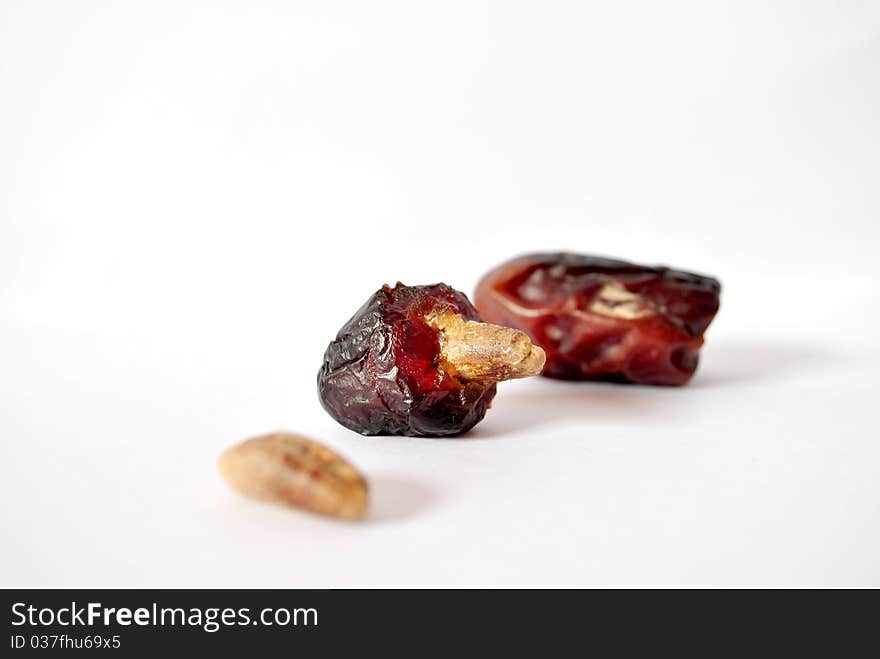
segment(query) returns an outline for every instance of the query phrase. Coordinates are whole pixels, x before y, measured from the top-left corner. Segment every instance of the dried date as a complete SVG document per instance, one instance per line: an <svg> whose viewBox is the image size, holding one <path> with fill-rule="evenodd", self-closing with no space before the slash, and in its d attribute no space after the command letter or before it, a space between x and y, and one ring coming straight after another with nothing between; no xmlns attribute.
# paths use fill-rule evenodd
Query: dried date
<svg viewBox="0 0 880 659"><path fill-rule="evenodd" d="M522 256L504 263L485 275L478 285L475 296L476 306L484 319L520 329L548 353L544 376L573 380L602 380L660 385L681 385L689 381L697 366L704 333L718 310L721 285L714 278L662 267L651 267L600 257L563 253L542 253Z"/></svg>
<svg viewBox="0 0 880 659"><path fill-rule="evenodd" d="M331 416L344 426L365 435L447 436L465 432L481 420L495 395L498 381L540 374L545 357L541 349L531 343L525 334L517 330L481 322L476 310L465 295L444 284L409 287L399 283L394 287L385 286L374 294L343 327L327 348L318 376L318 390L321 403Z"/></svg>

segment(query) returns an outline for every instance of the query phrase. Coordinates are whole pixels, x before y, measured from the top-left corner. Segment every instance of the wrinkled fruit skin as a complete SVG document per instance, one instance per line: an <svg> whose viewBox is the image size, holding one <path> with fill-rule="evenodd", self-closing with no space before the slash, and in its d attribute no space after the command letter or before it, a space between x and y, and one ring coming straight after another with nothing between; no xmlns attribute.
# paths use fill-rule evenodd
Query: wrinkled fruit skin
<svg viewBox="0 0 880 659"><path fill-rule="evenodd" d="M703 335L719 308L720 284L715 278L659 267L649 267L600 257L563 253L543 253L522 256L504 263L487 274L479 283L474 302L485 321L521 329L548 354L543 376L570 380L600 380L658 385L682 385L689 381L697 366Z"/></svg>
<svg viewBox="0 0 880 659"><path fill-rule="evenodd" d="M439 365L439 332L424 320L433 313L454 312L469 320L480 320L476 310L465 295L444 284L424 286L405 286L399 283L393 288L386 286L376 292L344 326L327 348L318 377L318 390L321 403L330 415L345 427L365 435L449 436L466 432L482 419L496 392L495 383L462 382L448 374Z"/></svg>

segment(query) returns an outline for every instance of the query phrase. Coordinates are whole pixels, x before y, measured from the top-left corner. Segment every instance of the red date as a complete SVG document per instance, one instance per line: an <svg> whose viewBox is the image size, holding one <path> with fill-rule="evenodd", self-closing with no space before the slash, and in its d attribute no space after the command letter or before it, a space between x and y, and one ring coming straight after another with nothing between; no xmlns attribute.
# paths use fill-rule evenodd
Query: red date
<svg viewBox="0 0 880 659"><path fill-rule="evenodd" d="M506 262L485 275L477 287L475 302L482 317L488 321L521 329L548 353L544 376L572 380L600 380L659 385L681 385L688 382L697 367L704 332L719 309L720 283L714 278L662 267L649 267L601 257L563 253L529 254Z"/></svg>
<svg viewBox="0 0 880 659"><path fill-rule="evenodd" d="M318 377L319 399L330 415L345 427L366 435L446 436L465 432L481 420L495 395L497 381L540 374L545 358L543 351L531 343L525 334L517 330L481 322L476 310L465 295L443 284L410 287L399 283L394 288L385 286L374 294L343 327L327 348Z"/></svg>

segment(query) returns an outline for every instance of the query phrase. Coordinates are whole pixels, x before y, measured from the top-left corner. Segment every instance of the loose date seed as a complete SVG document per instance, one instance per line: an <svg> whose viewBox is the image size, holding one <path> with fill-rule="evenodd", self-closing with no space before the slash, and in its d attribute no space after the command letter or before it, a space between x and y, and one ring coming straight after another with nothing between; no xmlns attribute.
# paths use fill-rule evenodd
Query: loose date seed
<svg viewBox="0 0 880 659"><path fill-rule="evenodd" d="M368 506L368 487L366 479L348 462L338 454L322 444L299 435L283 432L277 432L252 438L230 447L220 457L218 465L220 472L233 489L248 497L303 509L319 514L349 519L357 519L365 516Z"/></svg>

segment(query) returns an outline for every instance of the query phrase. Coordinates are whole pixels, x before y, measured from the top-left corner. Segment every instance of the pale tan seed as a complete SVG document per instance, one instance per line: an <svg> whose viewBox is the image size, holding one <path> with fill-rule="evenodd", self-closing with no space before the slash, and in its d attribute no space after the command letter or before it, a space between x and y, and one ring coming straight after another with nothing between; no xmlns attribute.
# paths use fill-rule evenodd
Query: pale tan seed
<svg viewBox="0 0 880 659"><path fill-rule="evenodd" d="M588 307L590 312L608 317L632 320L656 315L656 311L651 303L646 299L630 291L616 281L609 280L600 290Z"/></svg>
<svg viewBox="0 0 880 659"><path fill-rule="evenodd" d="M496 382L539 375L545 363L546 356L542 348L533 344L525 333L512 328L481 322L465 320L457 313L442 313L431 317L427 320L440 331L440 356L442 366L450 375L469 381Z"/></svg>
<svg viewBox="0 0 880 659"><path fill-rule="evenodd" d="M366 479L349 463L337 453L322 444L299 435L283 432L276 432L246 440L229 448L220 456L218 464L220 472L233 489L246 496L311 511L315 513L349 519L357 519L365 516L368 508L368 487Z"/></svg>

